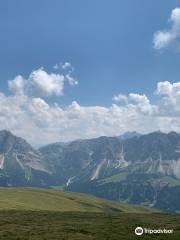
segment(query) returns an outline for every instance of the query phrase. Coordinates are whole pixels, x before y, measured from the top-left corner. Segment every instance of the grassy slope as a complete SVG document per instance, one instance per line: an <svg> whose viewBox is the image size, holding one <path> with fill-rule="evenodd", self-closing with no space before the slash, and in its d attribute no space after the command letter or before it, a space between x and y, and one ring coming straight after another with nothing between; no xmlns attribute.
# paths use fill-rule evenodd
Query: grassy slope
<svg viewBox="0 0 180 240"><path fill-rule="evenodd" d="M0 211L0 239L3 240L129 240L138 239L149 240L153 239L176 240L180 240L180 216L176 215L159 214L155 213L154 214L130 213L107 214L103 213L77 212L62 212L40 211L25 211L8 210L4 211ZM163 234L159 235L145 235L138 237L134 235L134 229L138 226L154 229L162 228L174 229L174 234L170 235Z"/></svg>
<svg viewBox="0 0 180 240"><path fill-rule="evenodd" d="M128 175L128 173L124 172L122 173L116 174L106 178L102 180L102 184L112 182L120 182L124 180L125 180Z"/></svg>
<svg viewBox="0 0 180 240"><path fill-rule="evenodd" d="M126 180L126 179L128 175L128 173L126 172L121 172L123 173L116 174L106 178L102 180L101 179L101 184L111 183L115 183L120 182ZM170 176L163 176L158 178L160 179L159 180L164 183L169 185L169 187L180 186L180 180L174 178ZM151 178L148 179L148 181L152 181L153 183L154 179L154 176L151 180Z"/></svg>
<svg viewBox="0 0 180 240"><path fill-rule="evenodd" d="M5 240L63 240L131 240L140 238L144 240L153 239L180 240L180 216L178 215L167 214L146 212L145 208L137 207L125 204L120 204L84 194L63 192L55 190L23 188L0 188L0 239ZM174 229L174 235L144 235L140 237L136 237L133 230L138 226L155 229L161 228Z"/></svg>
<svg viewBox="0 0 180 240"><path fill-rule="evenodd" d="M76 212L74 211L81 212L121 212L119 211L126 212L139 212L143 213L152 211L154 210L138 206L131 205L123 203L119 203L99 198L89 195L78 193L66 192L57 190L47 189L25 188L0 188L0 209L6 210L10 210L14 209L19 210L43 210L56 211L60 211L67 212L65 211Z"/></svg>

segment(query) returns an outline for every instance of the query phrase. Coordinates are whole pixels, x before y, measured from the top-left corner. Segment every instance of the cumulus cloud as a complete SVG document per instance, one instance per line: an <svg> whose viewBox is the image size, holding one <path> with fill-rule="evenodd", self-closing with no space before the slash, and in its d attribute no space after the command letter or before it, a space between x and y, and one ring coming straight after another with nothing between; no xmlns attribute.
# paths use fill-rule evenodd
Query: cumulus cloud
<svg viewBox="0 0 180 240"><path fill-rule="evenodd" d="M145 94L142 95L134 93L130 93L128 96L120 94L116 96L116 94L113 98L113 99L115 102L126 103L124 104L130 103L145 104L149 104L150 102L150 101Z"/></svg>
<svg viewBox="0 0 180 240"><path fill-rule="evenodd" d="M126 96L126 95L119 94L119 95L113 97L113 101L121 105L124 105L129 108L135 108L135 109L143 114L152 114L153 112L155 113L157 109L157 107L151 104L149 99L148 98L145 94L141 94L131 93Z"/></svg>
<svg viewBox="0 0 180 240"><path fill-rule="evenodd" d="M128 100L128 97L127 96L122 94L117 94L119 95L115 95L113 98L113 101L116 102L118 102L120 104L126 104Z"/></svg>
<svg viewBox="0 0 180 240"><path fill-rule="evenodd" d="M169 21L171 25L171 27L167 30L163 30L157 31L154 35L153 44L155 49L161 49L168 46L169 45L174 42L178 40L179 40L180 36L180 8L175 8L174 10L173 8Z"/></svg>
<svg viewBox="0 0 180 240"><path fill-rule="evenodd" d="M21 75L19 75L15 77L15 79L8 82L9 89L16 94L24 94L24 89L26 84L24 83L26 83L24 79Z"/></svg>
<svg viewBox="0 0 180 240"><path fill-rule="evenodd" d="M180 115L180 82L174 83L171 84L170 82L166 81L164 82L159 82L157 86L157 89L156 94L160 96L160 100L158 104L159 106L159 114L163 116L169 117L176 116L174 117L179 117Z"/></svg>
<svg viewBox="0 0 180 240"><path fill-rule="evenodd" d="M143 133L159 130L167 132L172 130L176 131L180 131L180 82L175 83L171 83L167 81L158 83L155 92L157 96L158 100L152 103L150 99L144 94L131 93L127 95L120 94L113 97L112 105L108 106L81 106L78 102L74 101L69 105L63 108L56 104L48 103L43 94L32 94L32 90L42 91L45 95L49 95L53 94L58 95L62 93L64 86L59 82L67 81L60 74L48 73L42 68L32 72L27 80L22 76L18 76L13 80L9 81L9 87L12 92L11 96L0 92L0 128L12 131L13 133L26 139L33 145L42 145L58 141L69 141L82 138L91 138L103 135L109 136L113 136L121 134L127 131L137 131Z"/></svg>
<svg viewBox="0 0 180 240"><path fill-rule="evenodd" d="M46 72L43 68L39 68L39 69L32 71L27 80L20 75L16 76L13 80L9 80L8 83L9 89L16 94L22 94L30 96L37 96L35 97L42 96L50 96L54 95L59 96L63 95L64 86L65 82L67 82L71 85L76 85L79 83L72 77L71 72L63 73L50 73Z"/></svg>

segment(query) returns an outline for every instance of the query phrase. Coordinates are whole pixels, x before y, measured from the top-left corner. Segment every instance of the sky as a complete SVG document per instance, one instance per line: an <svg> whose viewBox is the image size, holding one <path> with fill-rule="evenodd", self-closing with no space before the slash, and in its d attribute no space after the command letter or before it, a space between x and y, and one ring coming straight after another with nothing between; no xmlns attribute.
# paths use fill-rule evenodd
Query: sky
<svg viewBox="0 0 180 240"><path fill-rule="evenodd" d="M160 130L165 132L172 131L180 131L180 70L179 66L180 60L180 1L174 0L158 0L154 1L144 0L53 0L33 0L29 1L19 0L1 0L0 6L0 129L7 129L26 139L34 146L38 146L58 141L69 141L81 138L90 138L105 135L110 136L119 135L127 131L137 131L143 133Z"/></svg>

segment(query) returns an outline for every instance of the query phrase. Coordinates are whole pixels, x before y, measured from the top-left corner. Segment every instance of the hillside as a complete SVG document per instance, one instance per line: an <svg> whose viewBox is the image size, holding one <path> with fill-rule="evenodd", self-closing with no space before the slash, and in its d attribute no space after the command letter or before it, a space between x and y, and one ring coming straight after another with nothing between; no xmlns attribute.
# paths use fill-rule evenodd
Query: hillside
<svg viewBox="0 0 180 240"><path fill-rule="evenodd" d="M95 212L99 213L103 212L107 213L126 212L136 212L143 213L156 211L151 209L138 206L121 203L114 202L99 198L89 195L78 193L66 192L58 190L45 189L31 188L0 188L0 210L27 210L44 211L49 210L47 211L74 212Z"/></svg>
<svg viewBox="0 0 180 240"><path fill-rule="evenodd" d="M3 240L31 240L46 240L50 239L57 240L112 240L122 240L137 239L134 232L135 228L139 226L146 228L162 228L173 229L174 233L171 235L144 235L143 238L148 240L155 239L178 240L180 237L180 216L178 215L159 213L149 209L121 203L117 203L88 195L77 193L65 192L57 190L40 189L36 188L0 188L0 239Z"/></svg>

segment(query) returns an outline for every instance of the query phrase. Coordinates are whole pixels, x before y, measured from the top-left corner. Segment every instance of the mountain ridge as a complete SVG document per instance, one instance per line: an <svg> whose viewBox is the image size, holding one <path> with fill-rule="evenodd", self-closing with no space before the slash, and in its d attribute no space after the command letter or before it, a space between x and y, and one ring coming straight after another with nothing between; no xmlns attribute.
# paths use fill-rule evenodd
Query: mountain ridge
<svg viewBox="0 0 180 240"><path fill-rule="evenodd" d="M173 132L168 133L156 132L143 135L133 136L130 138L121 139L118 137L112 137L102 136L98 138L73 141L68 143L55 143L42 147L37 150L32 147L23 139L15 136L6 130L0 131L0 186L33 186L44 187L59 186L67 190L82 192L114 200L122 201L156 207L170 211L180 211L180 196L175 197L175 194L179 192L180 186L180 137L179 133ZM163 193L167 197L163 201ZM167 198L169 203L166 202Z"/></svg>

